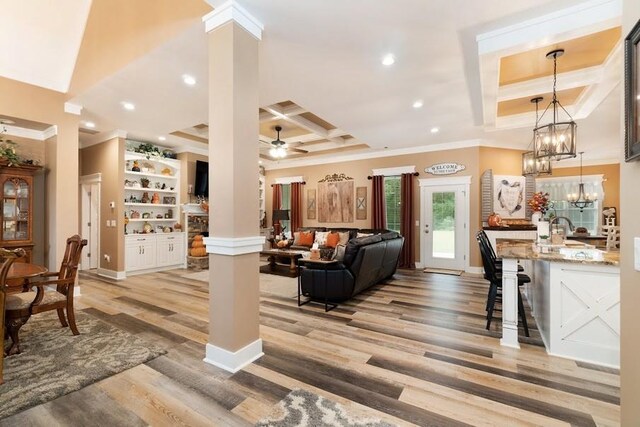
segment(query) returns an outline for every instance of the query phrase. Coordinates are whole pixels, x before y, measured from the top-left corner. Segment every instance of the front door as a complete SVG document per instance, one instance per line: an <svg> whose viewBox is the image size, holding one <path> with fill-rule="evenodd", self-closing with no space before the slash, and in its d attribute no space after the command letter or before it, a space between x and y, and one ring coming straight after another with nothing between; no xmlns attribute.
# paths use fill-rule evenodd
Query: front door
<svg viewBox="0 0 640 427"><path fill-rule="evenodd" d="M466 262L466 249L465 240L468 236L465 223L466 217L466 185L441 185L424 187L422 191L422 237L421 241L424 267L430 268L464 270Z"/></svg>

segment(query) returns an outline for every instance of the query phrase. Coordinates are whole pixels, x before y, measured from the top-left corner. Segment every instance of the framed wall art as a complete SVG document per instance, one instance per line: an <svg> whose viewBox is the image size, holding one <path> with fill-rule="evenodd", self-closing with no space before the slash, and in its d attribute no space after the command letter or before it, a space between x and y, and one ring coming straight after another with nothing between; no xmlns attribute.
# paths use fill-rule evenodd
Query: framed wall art
<svg viewBox="0 0 640 427"><path fill-rule="evenodd" d="M625 160L628 162L634 160L640 160L640 65L639 61L640 53L640 19L625 39L624 43L625 59Z"/></svg>
<svg viewBox="0 0 640 427"><path fill-rule="evenodd" d="M307 219L316 219L316 190L314 189L308 189L307 192L307 198L306 202L307 210Z"/></svg>
<svg viewBox="0 0 640 427"><path fill-rule="evenodd" d="M524 176L512 176L494 175L493 188L493 210L504 219L525 219L525 190L526 182Z"/></svg>
<svg viewBox="0 0 640 427"><path fill-rule="evenodd" d="M353 178L348 177L344 174L328 175L318 183L318 221L322 223L349 223L354 222L354 183Z"/></svg>
<svg viewBox="0 0 640 427"><path fill-rule="evenodd" d="M367 220L367 187L356 187L356 220Z"/></svg>

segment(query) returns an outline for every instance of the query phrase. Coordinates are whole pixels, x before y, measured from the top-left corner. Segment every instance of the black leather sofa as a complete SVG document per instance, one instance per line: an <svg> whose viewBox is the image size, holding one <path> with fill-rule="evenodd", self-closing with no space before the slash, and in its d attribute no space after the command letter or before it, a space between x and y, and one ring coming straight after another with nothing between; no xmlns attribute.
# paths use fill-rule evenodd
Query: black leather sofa
<svg viewBox="0 0 640 427"><path fill-rule="evenodd" d="M331 301L344 301L363 291L377 283L391 277L396 271L401 250L405 239L396 232L384 230L380 234L364 237L350 239L346 247L343 261L332 265L327 270L311 263L301 271L301 287L303 295L320 300L327 299ZM378 230L365 230L369 231L380 231Z"/></svg>

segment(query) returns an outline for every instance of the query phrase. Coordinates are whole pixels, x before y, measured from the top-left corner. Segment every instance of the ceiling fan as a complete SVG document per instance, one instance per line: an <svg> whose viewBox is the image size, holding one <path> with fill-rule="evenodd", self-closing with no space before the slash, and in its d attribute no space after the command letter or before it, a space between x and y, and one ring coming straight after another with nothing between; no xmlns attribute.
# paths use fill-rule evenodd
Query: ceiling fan
<svg viewBox="0 0 640 427"><path fill-rule="evenodd" d="M300 153L308 153L308 151L297 148L290 147L288 144L280 139L280 132L282 131L282 127L278 125L273 128L277 133L277 139L270 142L260 140L260 142L270 147L269 154L272 158L278 159L286 157L288 151L292 151Z"/></svg>

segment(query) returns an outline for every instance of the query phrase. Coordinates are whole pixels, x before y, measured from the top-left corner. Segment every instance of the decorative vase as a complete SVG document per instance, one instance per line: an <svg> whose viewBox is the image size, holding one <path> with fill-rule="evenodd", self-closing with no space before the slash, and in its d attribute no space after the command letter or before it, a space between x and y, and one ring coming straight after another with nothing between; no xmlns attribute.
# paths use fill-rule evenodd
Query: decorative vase
<svg viewBox="0 0 640 427"><path fill-rule="evenodd" d="M533 213L531 217L531 221L533 225L537 225L542 218L543 216L541 212L539 211L537 211Z"/></svg>

